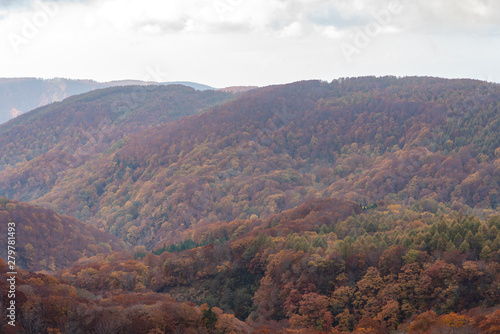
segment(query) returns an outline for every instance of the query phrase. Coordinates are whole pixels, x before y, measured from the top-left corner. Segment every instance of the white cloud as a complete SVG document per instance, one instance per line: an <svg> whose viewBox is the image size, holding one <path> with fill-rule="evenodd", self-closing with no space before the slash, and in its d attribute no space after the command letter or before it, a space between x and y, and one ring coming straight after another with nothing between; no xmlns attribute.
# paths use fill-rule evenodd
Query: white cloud
<svg viewBox="0 0 500 334"><path fill-rule="evenodd" d="M290 38L300 37L304 36L305 31L303 26L300 22L296 21L288 25L284 28L280 34L281 37L286 37Z"/></svg>
<svg viewBox="0 0 500 334"><path fill-rule="evenodd" d="M91 78L102 80L129 78L144 79L147 75L147 68L161 67L170 76L164 80L193 80L217 86L237 84L265 84L312 78L331 79L335 77L369 74L410 74L483 77L491 72L499 81L500 73L495 61L499 54L500 1L490 0L276 0L116 0L57 1L59 11L44 24L36 25L33 18L43 10L41 0L19 1L17 7L0 0L0 68L2 76L25 76ZM347 62L339 47L340 43L352 43L358 31L365 31L367 24L371 32L369 43L352 56L352 63ZM15 49L10 38L13 34L25 39ZM27 38L24 33L30 28L34 23L37 31Z"/></svg>
<svg viewBox="0 0 500 334"><path fill-rule="evenodd" d="M500 25L500 2L495 0L463 0L459 1L447 0L424 0L420 1L408 1L405 5L405 12L401 21L401 25L410 30L458 32L471 31L489 33L493 27L497 29Z"/></svg>

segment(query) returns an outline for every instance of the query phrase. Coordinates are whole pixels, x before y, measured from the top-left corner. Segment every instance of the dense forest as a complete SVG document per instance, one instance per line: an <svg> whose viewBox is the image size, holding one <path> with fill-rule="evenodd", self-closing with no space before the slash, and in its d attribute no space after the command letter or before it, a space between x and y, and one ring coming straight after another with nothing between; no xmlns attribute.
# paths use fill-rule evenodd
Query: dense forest
<svg viewBox="0 0 500 334"><path fill-rule="evenodd" d="M16 226L17 254L17 266L34 271L52 271L69 266L81 258L94 256L98 254L104 254L127 249L126 245L117 238L71 217L58 214L50 210L38 207L25 203L9 200L0 196L0 233L4 236L8 235L8 222L15 222ZM7 259L7 247L1 247L0 252L0 258Z"/></svg>
<svg viewBox="0 0 500 334"><path fill-rule="evenodd" d="M54 237L53 231L70 236L67 244L43 244L44 252L30 261L23 252L19 325L20 333L129 333L132 327L134 333L496 333L500 331L500 135L500 85L471 80L452 80L424 77L345 78L330 82L307 81L230 93L218 91L198 92L182 86L108 89L77 96L22 116L0 128L0 195L30 204L1 199L0 219L48 231L43 238ZM49 259L68 252L76 248L75 257ZM32 247L34 234L25 234Z"/></svg>
<svg viewBox="0 0 500 334"><path fill-rule="evenodd" d="M277 214L264 221L257 219L210 225L192 230L183 242L150 253L144 246L136 246L133 252L122 252L82 258L72 266L51 275L22 272L20 283L20 327L27 333L131 333L190 333L335 333L344 332L367 333L497 333L500 322L499 259L500 233L500 215L484 220L438 205L438 214L394 206L364 209L352 202L337 199L309 200L294 209Z"/></svg>
<svg viewBox="0 0 500 334"><path fill-rule="evenodd" d="M127 138L121 145L109 149L91 161L68 170L63 174L45 167L56 165L59 155L49 152L23 166L18 166L0 174L0 188L6 197L34 202L98 226L133 244L142 244L150 248L166 243L177 242L179 233L193 225L250 218L254 215L264 219L283 210L290 209L311 198L342 197L367 206L382 201L392 204L414 205L418 201L425 201L425 205L435 207L439 203L447 203L456 210L467 207L496 210L499 201L500 117L497 102L500 95L500 89L495 85L469 80L451 80L428 78L387 78L346 79L328 83L312 81L252 90L228 103L215 107L209 112L162 124Z"/></svg>
<svg viewBox="0 0 500 334"><path fill-rule="evenodd" d="M122 146L127 136L143 131L148 131L152 126L178 119L184 116L200 113L210 107L233 97L230 93L210 91L202 92L180 85L168 86L142 86L120 87L98 90L82 95L78 95L22 115L10 122L0 126L0 191L0 195L25 201L29 201L39 197L48 191L69 171L80 166L84 166L104 153L111 151Z"/></svg>

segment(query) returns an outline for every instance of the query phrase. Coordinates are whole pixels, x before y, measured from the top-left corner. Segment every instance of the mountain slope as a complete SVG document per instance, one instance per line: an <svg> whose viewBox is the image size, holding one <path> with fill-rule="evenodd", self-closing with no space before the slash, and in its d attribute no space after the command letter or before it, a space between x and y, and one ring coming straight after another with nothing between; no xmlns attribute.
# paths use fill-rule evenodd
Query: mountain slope
<svg viewBox="0 0 500 334"><path fill-rule="evenodd" d="M16 253L15 257L17 266L35 271L42 270L54 270L69 266L82 257L88 257L100 254L105 254L114 251L124 250L124 245L117 238L68 216L58 214L52 211L28 204L9 200L0 196L0 233L6 237L10 231L9 227L14 227L15 245ZM7 262L7 247L1 247L0 256ZM12 221L15 225L7 225Z"/></svg>
<svg viewBox="0 0 500 334"><path fill-rule="evenodd" d="M466 205L496 210L499 199L500 152L498 131L500 119L498 108L499 86L476 81L427 78L367 78L336 80L330 84L318 81L302 82L253 90L230 102L213 108L210 112L161 125L129 138L123 147L67 174L35 202L99 225L134 244L154 245L175 241L184 229L210 222L250 218L254 215L263 219L315 197L343 197L366 206L382 201L435 208L438 202L447 203L457 209ZM10 181L9 186L17 197L30 192L31 186L19 186ZM23 176L13 180L27 180Z"/></svg>
<svg viewBox="0 0 500 334"><path fill-rule="evenodd" d="M18 148L4 136L10 163L0 175L0 190L70 214L135 244L134 256L128 251L85 258L51 276L19 272L17 301L20 332L76 332L85 331L155 333L185 332L284 333L390 333L496 332L500 318L500 232L498 199L500 176L500 137L499 86L478 81L425 78L368 77L336 80L331 83L309 81L251 90L214 106L209 111L162 123L150 123L164 114L156 111L164 105L153 91L148 99L136 98L136 109L128 108L116 121L106 112L110 94L86 95L84 105L73 100L51 116L61 115L63 127L55 145L27 117L14 132L6 126L5 133L30 135L46 144L29 146L20 135ZM70 135L84 119L86 130L114 127L124 135L91 139L75 152L72 144L83 145ZM18 217L50 218L52 233L47 234L43 225L38 227L45 236L59 235L58 218L49 213ZM17 209L22 204L0 199L0 215ZM95 126L85 118L87 114L112 121ZM28 150L33 156L14 166L15 156ZM95 247L81 252L92 256ZM190 95L180 94L180 104Z"/></svg>
<svg viewBox="0 0 500 334"><path fill-rule="evenodd" d="M454 211L440 203L440 214L433 214L419 208L415 211L407 207L396 209L396 205L363 210L355 203L340 199L327 198L311 200L295 208L270 217L264 221L257 219L213 223L195 227L185 232L183 242L158 249L153 254L136 247L136 261L125 261L121 258L95 259L69 269L59 275L67 285L88 289L95 293L133 291L139 286L166 293L180 301L216 306L235 315L253 328L265 325L276 326L275 333L285 333L284 327L303 328L299 333L331 333L333 329L339 331L370 332L369 327L377 329L376 333L388 333L397 328L402 332L423 333L425 328L438 327L434 332L445 333L451 327L472 330L473 325L484 329L490 327L479 325L485 317L472 318L497 311L500 298L498 287L499 271L500 215L483 220ZM444 317L439 322L436 313Z"/></svg>
<svg viewBox="0 0 500 334"><path fill-rule="evenodd" d="M0 193L7 197L28 201L41 196L67 171L87 163L94 158L110 149L118 149L126 137L152 126L180 118L184 116L199 113L234 96L228 93L209 91L200 92L188 87L178 85L141 87L137 86L109 88L69 98L63 101L43 107L22 115L8 123L0 126L0 168L1 174ZM18 185L24 189L21 194Z"/></svg>

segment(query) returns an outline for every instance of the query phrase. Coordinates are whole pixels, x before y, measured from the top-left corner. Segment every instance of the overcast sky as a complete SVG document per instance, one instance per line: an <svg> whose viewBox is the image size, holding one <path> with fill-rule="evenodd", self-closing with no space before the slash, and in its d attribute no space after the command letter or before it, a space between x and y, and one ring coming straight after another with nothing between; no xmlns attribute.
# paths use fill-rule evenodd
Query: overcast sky
<svg viewBox="0 0 500 334"><path fill-rule="evenodd" d="M0 77L27 77L89 79L100 81L131 79L155 81L193 81L217 87L237 85L265 85L309 79L331 80L336 78L366 75L423 75L453 78L474 78L500 83L500 0L494 0L203 0L0 0Z"/></svg>

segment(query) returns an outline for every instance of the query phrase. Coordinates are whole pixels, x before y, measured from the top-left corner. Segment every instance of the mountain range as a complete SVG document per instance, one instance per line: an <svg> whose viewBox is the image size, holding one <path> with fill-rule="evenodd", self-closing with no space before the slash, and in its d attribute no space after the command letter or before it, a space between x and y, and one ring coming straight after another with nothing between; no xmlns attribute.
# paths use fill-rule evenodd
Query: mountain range
<svg viewBox="0 0 500 334"><path fill-rule="evenodd" d="M432 78L386 78L340 79L331 83L312 81L252 90L240 95L210 91L202 92L179 86L106 89L68 99L63 102L36 110L0 127L2 158L0 166L0 195L19 200L32 202L78 218L105 229L133 244L142 244L152 247L177 240L179 232L196 224L249 218L253 215L263 218L295 206L310 198L341 196L367 206L380 201L409 204L423 201L430 203L449 203L459 209L464 205L496 210L499 201L498 162L499 147L497 100L499 92L497 85L468 80L448 80Z"/></svg>
<svg viewBox="0 0 500 334"><path fill-rule="evenodd" d="M386 76L335 79L331 82L313 80L273 86L199 90L179 84L118 86L98 89L31 110L0 126L0 217L5 235L8 221L17 223L22 289L20 326L28 333L49 331L69 333L92 332L93 328L110 328L111 332L164 333L189 331L197 333L281 333L400 332L421 333L460 331L494 333L499 320L500 236L500 85L474 80Z"/></svg>
<svg viewBox="0 0 500 334"><path fill-rule="evenodd" d="M0 124L4 123L13 118L27 111L55 102L60 101L70 96L85 93L94 90L110 87L136 85L162 85L179 84L199 90L215 89L211 87L196 83L183 81L158 83L148 81L130 80L126 80L106 82L97 82L93 80L76 80L60 78L49 79L31 78L0 78Z"/></svg>

